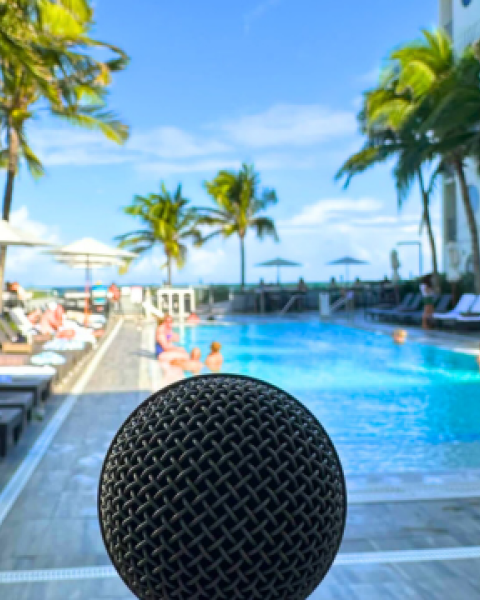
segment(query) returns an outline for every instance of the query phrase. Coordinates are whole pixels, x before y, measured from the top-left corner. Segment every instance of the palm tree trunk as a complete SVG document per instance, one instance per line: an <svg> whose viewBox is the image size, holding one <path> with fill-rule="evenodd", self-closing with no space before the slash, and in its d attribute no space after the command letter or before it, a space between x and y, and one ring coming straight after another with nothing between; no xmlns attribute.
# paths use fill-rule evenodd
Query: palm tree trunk
<svg viewBox="0 0 480 600"><path fill-rule="evenodd" d="M170 287L172 284L172 261L170 256L167 256L167 283Z"/></svg>
<svg viewBox="0 0 480 600"><path fill-rule="evenodd" d="M436 247L431 221L429 209L429 196L425 189L422 173L420 168L418 174L421 191L423 206L423 218L426 225L429 242L432 258L432 263L434 278L434 288L437 293L439 293L439 286L438 265Z"/></svg>
<svg viewBox="0 0 480 600"><path fill-rule="evenodd" d="M3 201L2 218L7 221L9 220L13 197L14 182L17 170L18 162L18 154L19 142L17 133L14 128L10 127L7 133L8 152L9 156L8 160L7 177ZM0 315L3 311L3 295L7 247L2 245L0 248Z"/></svg>
<svg viewBox="0 0 480 600"><path fill-rule="evenodd" d="M472 250L474 277L474 289L476 294L480 294L480 247L477 226L475 216L471 205L469 193L461 158L455 158L453 164L459 180L464 208L470 233Z"/></svg>
<svg viewBox="0 0 480 600"><path fill-rule="evenodd" d="M241 235L240 238L241 260L241 289L243 290L245 286L245 249L244 236Z"/></svg>

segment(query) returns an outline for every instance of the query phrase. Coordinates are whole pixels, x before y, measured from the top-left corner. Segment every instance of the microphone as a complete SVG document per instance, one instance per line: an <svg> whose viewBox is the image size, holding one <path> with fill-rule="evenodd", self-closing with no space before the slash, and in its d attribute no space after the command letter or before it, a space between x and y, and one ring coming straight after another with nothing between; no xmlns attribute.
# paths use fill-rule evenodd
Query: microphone
<svg viewBox="0 0 480 600"><path fill-rule="evenodd" d="M239 375L211 374L189 378L165 387L148 398L131 414L114 437L104 461L99 483L98 506L101 532L108 555L124 583L140 600L305 600L323 580L334 560L340 546L346 521L346 485L340 460L328 435L310 411L288 393L263 381Z"/></svg>

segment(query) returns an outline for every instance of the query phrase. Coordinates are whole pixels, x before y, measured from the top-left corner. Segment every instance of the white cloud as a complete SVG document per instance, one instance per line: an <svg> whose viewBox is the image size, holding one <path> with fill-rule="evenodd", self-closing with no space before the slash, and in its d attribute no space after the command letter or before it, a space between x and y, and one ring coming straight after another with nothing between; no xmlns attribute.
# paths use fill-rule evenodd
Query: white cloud
<svg viewBox="0 0 480 600"><path fill-rule="evenodd" d="M228 145L222 142L214 140L205 140L197 139L192 135L182 130L175 127L159 127L149 132L139 133L134 133L127 144L127 148L135 150L143 154L148 154L162 158L168 159L189 158L211 155L229 152L231 149Z"/></svg>
<svg viewBox="0 0 480 600"><path fill-rule="evenodd" d="M194 273L196 278L201 277L207 277L216 274L219 268L226 263L228 257L224 249L221 247L211 250L205 247L200 248L194 248L190 250L189 266L189 270Z"/></svg>
<svg viewBox="0 0 480 600"><path fill-rule="evenodd" d="M204 127L200 135L172 126L157 127L148 131L134 131L125 145L120 146L104 138L100 133L70 128L66 126L33 128L30 135L33 148L46 166L75 166L128 164L143 172L164 174L209 171L219 168L236 168L249 154L256 153L252 158L259 168L270 170L314 168L319 164L325 142L329 143L328 152L323 152L322 166L334 159L337 149L331 147L334 140L348 141L357 128L354 112L332 110L327 107L315 105L275 105L260 113L241 116L235 119L219 121ZM275 154L257 154L260 149L275 148ZM302 146L308 154L298 155L298 151ZM294 156L291 151L292 146L298 149Z"/></svg>
<svg viewBox="0 0 480 600"><path fill-rule="evenodd" d="M382 207L382 203L374 198L361 198L357 199L338 197L340 198L323 199L315 203L303 207L301 211L288 220L283 220L278 223L280 230L285 232L302 230L307 229L328 223L337 222L340 220L349 221L354 216L365 214L373 214L378 212Z"/></svg>
<svg viewBox="0 0 480 600"><path fill-rule="evenodd" d="M19 274L28 274L31 269L38 263L46 265L50 264L52 259L42 254L42 249L35 247L9 247L7 253L7 280L9 277L18 279ZM27 208L23 206L11 213L10 219L10 223L19 229L35 236L44 241L54 244L59 243L59 237L57 229L39 221L32 219Z"/></svg>
<svg viewBox="0 0 480 600"><path fill-rule="evenodd" d="M241 165L241 161L233 160L209 159L190 162L178 162L154 161L139 164L137 168L140 171L161 177L165 177L169 175L180 173L203 173L216 172L222 169L238 169Z"/></svg>
<svg viewBox="0 0 480 600"><path fill-rule="evenodd" d="M306 146L321 143L335 138L354 134L357 128L356 118L353 112L332 110L320 105L276 105L264 112L255 115L245 116L235 120L224 122L222 128L229 138L236 143L254 148L285 145Z"/></svg>

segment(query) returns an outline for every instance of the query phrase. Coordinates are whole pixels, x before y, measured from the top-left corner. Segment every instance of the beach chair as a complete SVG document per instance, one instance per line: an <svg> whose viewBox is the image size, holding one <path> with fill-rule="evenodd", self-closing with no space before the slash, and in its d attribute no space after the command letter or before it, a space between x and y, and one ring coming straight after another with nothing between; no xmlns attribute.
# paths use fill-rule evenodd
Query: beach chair
<svg viewBox="0 0 480 600"><path fill-rule="evenodd" d="M414 324L419 325L422 321L423 313L423 309L415 311L404 313L399 320L403 323L408 324ZM437 297L435 301L435 310L437 314L442 314L446 313L450 305L452 297L450 294L444 294L444 295Z"/></svg>
<svg viewBox="0 0 480 600"><path fill-rule="evenodd" d="M471 329L478 329L480 326L480 296L478 296L468 312L461 313L456 319L456 324L457 324L464 329L466 328Z"/></svg>
<svg viewBox="0 0 480 600"><path fill-rule="evenodd" d="M456 306L455 305L454 309L446 313L434 312L433 318L436 322L441 323L447 321L451 321L455 322L457 318L463 314L461 313L466 313L470 312L470 310L476 299L476 296L473 294L463 294Z"/></svg>
<svg viewBox="0 0 480 600"><path fill-rule="evenodd" d="M397 308L392 309L388 310L384 310L378 313L379 320L395 321L398 317L406 312L409 312L417 310L421 304L422 299L421 294L412 294L412 297L409 303L404 302Z"/></svg>
<svg viewBox="0 0 480 600"><path fill-rule="evenodd" d="M418 311L422 305L422 294L416 294L410 304L405 307L389 311L388 315L385 315L389 321L396 322L400 321L403 316L407 315L412 314Z"/></svg>
<svg viewBox="0 0 480 600"><path fill-rule="evenodd" d="M25 313L23 309L19 307L15 307L10 310L10 316L12 320L21 334L22 335L28 338L32 338L34 335L38 335L40 333L33 325L29 320Z"/></svg>
<svg viewBox="0 0 480 600"><path fill-rule="evenodd" d="M414 297L414 293L408 293L397 307L383 308L378 307L376 308L369 309L366 311L366 315L373 319L375 317L381 317L379 316L386 312L390 312L393 310L400 309L409 305Z"/></svg>

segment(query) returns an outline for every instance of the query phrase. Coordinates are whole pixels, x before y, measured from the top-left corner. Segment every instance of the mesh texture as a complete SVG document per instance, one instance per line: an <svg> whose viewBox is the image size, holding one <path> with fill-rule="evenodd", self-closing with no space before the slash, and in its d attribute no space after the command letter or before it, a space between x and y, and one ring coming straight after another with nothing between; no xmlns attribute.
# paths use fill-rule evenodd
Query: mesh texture
<svg viewBox="0 0 480 600"><path fill-rule="evenodd" d="M294 398L279 389L258 380L232 375L206 375L178 382L151 396L123 424L113 441L104 462L99 489L99 516L105 546L114 566L125 583L141 600L253 600L305 600L325 576L340 546L346 520L346 489L341 465L331 441L314 416Z"/></svg>

